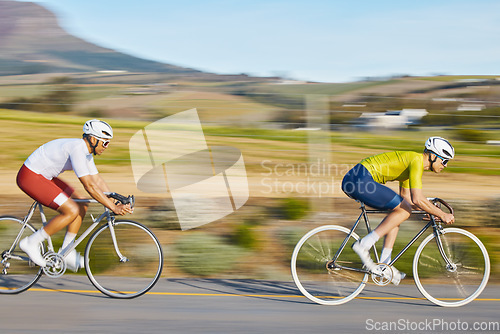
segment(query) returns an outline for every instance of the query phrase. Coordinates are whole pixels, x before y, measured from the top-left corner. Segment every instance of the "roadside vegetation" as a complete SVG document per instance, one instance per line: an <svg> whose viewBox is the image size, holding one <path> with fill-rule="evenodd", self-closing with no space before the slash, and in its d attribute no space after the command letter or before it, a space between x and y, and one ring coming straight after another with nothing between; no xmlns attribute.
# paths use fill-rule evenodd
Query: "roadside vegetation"
<svg viewBox="0 0 500 334"><path fill-rule="evenodd" d="M18 84L0 84L0 158L0 175L13 175L29 154L41 144L56 138L79 136L85 119L98 117L111 122L116 134L109 151L99 159L100 170L115 175L130 175L129 139L151 122L176 112L194 107L198 108L208 146L229 145L242 150L249 180L260 180L270 167L275 174L290 174L286 182L297 182L300 172L289 168L306 166L309 161L310 131L300 130L306 126L306 95L328 96L329 131L314 132L329 142L329 160L340 165L352 165L368 155L395 149L420 151L426 138L438 134L452 140L458 155L446 172L462 178L476 177L498 183L500 175L500 145L491 145L500 140L500 105L493 103L500 100L500 86L495 84L492 77L483 78L490 88L471 88L466 85L438 90L435 85L455 83L457 78L444 77L426 78L433 86L415 93L412 82L407 94L391 95L394 88L407 83L405 78L394 78L390 80L344 84L316 84L282 85L243 82L178 82L160 86L125 82L94 85L62 77L42 82ZM332 199L330 210L322 210L321 206L301 194L291 192L266 196L260 193L251 197L246 205L235 213L195 231L179 232L173 204L143 194L133 218L153 228L165 246L167 265L165 275L184 275L206 277L221 277L289 279L288 270L290 255L294 245L306 231L324 223L343 224L350 222L357 213L357 206L345 197ZM470 229L484 241L490 253L494 277L500 273L500 217L495 210L499 203L498 197L482 201L456 201L451 204L457 209L458 225ZM421 122L406 129L373 129L357 126L353 121L364 112L382 112L404 108L426 109L429 113ZM456 111L463 104L476 104L479 98L484 106L477 110ZM10 213L25 214L24 207L4 207ZM401 246L412 227L402 227ZM334 215L321 216L322 211L331 211L333 207ZM412 272L403 266L400 270Z"/></svg>

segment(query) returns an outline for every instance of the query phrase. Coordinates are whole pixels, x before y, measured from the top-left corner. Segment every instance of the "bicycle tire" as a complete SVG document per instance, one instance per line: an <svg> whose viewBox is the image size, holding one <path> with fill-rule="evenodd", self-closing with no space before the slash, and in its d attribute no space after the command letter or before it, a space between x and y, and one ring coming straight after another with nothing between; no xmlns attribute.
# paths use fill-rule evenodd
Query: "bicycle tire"
<svg viewBox="0 0 500 334"><path fill-rule="evenodd" d="M27 290L38 281L42 274L42 269L30 261L28 255L21 250L17 244L10 253L9 250L12 246L23 225L23 221L13 216L0 216L0 249L2 264L0 264L0 294L17 294ZM36 231L34 227L28 223L26 229L24 230L20 240ZM44 247L41 243L42 253L44 253Z"/></svg>
<svg viewBox="0 0 500 334"><path fill-rule="evenodd" d="M126 257L127 261L121 261L115 249L108 224L101 226L90 238L86 246L84 259L87 276L95 287L105 295L115 298L129 299L140 296L147 292L157 283L163 268L163 253L161 245L155 235L145 226L137 222L126 220L116 220L113 225L119 250L122 255Z"/></svg>
<svg viewBox="0 0 500 334"><path fill-rule="evenodd" d="M452 266L448 266L442 255L440 254L434 234L430 235L423 240L416 251L413 262L413 269L414 281L422 295L435 304L445 307L455 307L462 306L474 300L485 289L490 273L490 262L488 253L482 242L471 232L457 228L444 228L440 237L445 255L451 260Z"/></svg>
<svg viewBox="0 0 500 334"><path fill-rule="evenodd" d="M340 246L350 232L346 227L332 225L326 225L314 229L305 234L296 245L292 254L291 267L292 276L296 286L305 297L314 302L323 305L340 305L351 300L361 293L368 279L368 274L346 269L327 269L327 263L332 260ZM362 264L359 258L351 248L351 244L360 238L357 234L353 233L345 246L336 263L355 268L362 268Z"/></svg>

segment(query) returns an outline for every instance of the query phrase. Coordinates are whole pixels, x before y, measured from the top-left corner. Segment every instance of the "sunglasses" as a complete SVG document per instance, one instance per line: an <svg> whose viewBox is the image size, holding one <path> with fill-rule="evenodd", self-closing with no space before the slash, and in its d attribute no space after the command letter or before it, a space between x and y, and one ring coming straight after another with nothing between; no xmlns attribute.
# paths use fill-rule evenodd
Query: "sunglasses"
<svg viewBox="0 0 500 334"><path fill-rule="evenodd" d="M109 140L105 140L99 139L97 140L102 141L102 146L105 148L107 148L110 142Z"/></svg>
<svg viewBox="0 0 500 334"><path fill-rule="evenodd" d="M438 155L435 155L438 157L442 160L442 162L441 160L442 165L446 167L448 162L449 162L449 159L446 159Z"/></svg>

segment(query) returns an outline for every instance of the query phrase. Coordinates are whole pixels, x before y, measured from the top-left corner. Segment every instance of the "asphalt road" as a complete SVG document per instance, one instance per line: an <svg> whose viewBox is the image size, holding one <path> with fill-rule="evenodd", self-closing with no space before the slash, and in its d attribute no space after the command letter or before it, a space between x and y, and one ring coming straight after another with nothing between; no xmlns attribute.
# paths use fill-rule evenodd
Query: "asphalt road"
<svg viewBox="0 0 500 334"><path fill-rule="evenodd" d="M457 308L443 308L432 304L423 298L413 284L383 287L367 286L360 297L342 306L320 306L302 297L292 282L281 282L253 280L175 279L162 278L149 294L130 300L118 300L107 297L96 290L85 276L68 275L58 279L43 278L30 290L17 295L1 295L0 333L151 333L376 333L398 332L415 333L500 332L500 286L490 285L478 299L465 306Z"/></svg>

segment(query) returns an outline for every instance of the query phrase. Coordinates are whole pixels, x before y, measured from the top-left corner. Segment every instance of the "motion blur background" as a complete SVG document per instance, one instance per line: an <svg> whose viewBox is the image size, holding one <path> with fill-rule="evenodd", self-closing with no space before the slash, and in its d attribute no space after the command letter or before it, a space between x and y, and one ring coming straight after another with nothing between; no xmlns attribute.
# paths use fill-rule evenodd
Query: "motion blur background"
<svg viewBox="0 0 500 334"><path fill-rule="evenodd" d="M500 239L500 93L498 34L499 5L489 1L443 3L435 8L427 0L412 8L366 5L357 2L361 9L329 6L318 1L311 3L272 1L266 6L258 0L252 9L216 2L212 8L192 6L192 18L187 25L174 27L182 10L169 2L148 2L133 16L134 6L110 1L104 9L92 1L79 3L87 8L79 14L76 3L0 1L0 214L24 215L32 202L15 185L16 172L30 153L43 143L56 138L80 136L83 123L91 117L109 121L116 135L105 154L95 159L100 172L114 191L137 196L137 209L131 218L152 227L164 246L166 257L165 277L188 276L290 280L289 261L294 245L306 231L323 224L350 225L357 216L357 204L342 193L339 186L345 171L367 156L391 150L423 150L423 143L432 134L450 139L458 154L442 174L424 173L424 194L445 199L456 209L456 225L474 232L486 244L492 260L492 281L496 281L499 273ZM132 135L154 121L196 107L208 145L234 146L241 151L246 167L251 197L240 210L215 222L193 230L181 231L170 195L139 192L134 182L128 147ZM396 250L407 242L408 236L423 225L417 219L403 224ZM111 41L120 34L156 42L144 46L125 39ZM410 274L411 252L401 259L399 269ZM231 28L218 25L221 20L241 33L239 39L226 35ZM72 172L61 177L83 191ZM143 22L166 19L169 24L152 27ZM321 14L320 21L331 25L313 24L314 13ZM211 44L204 43L206 29L212 35ZM367 25L364 31L351 23L363 21ZM165 45L170 46L170 58L163 56ZM236 18L244 12L244 19L239 26ZM325 10L340 19L331 21ZM251 53L246 48L247 43L255 47ZM165 8L165 17L156 13ZM350 13L351 21L341 13ZM299 10L307 8L302 18ZM110 47L128 51L124 54ZM79 33L78 38L67 31Z"/></svg>

